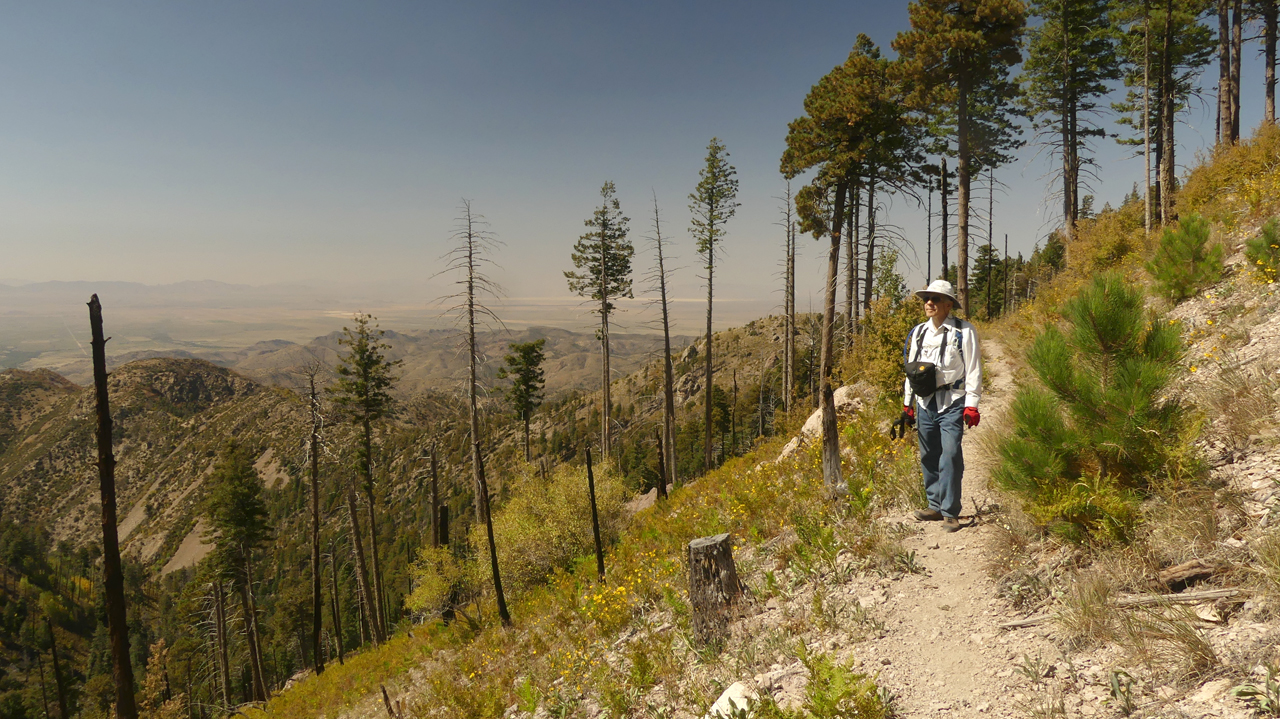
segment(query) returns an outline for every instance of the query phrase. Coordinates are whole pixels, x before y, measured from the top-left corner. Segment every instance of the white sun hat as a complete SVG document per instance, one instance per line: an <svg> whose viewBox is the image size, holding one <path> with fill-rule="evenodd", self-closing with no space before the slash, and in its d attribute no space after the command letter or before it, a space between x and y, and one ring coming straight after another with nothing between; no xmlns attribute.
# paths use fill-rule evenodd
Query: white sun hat
<svg viewBox="0 0 1280 719"><path fill-rule="evenodd" d="M923 299L925 295L931 294L948 296L955 304L959 304L953 286L949 281L942 279L937 279L930 283L925 289L916 291L914 294Z"/></svg>

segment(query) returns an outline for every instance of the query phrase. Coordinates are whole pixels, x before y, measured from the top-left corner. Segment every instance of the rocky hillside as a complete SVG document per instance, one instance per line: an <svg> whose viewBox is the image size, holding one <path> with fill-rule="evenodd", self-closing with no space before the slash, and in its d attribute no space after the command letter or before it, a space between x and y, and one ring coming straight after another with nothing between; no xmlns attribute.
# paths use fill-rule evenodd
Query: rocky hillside
<svg viewBox="0 0 1280 719"><path fill-rule="evenodd" d="M123 548L145 563L168 557L192 528L201 480L210 468L218 449L232 437L246 438L263 447L263 471L274 484L283 483L283 465L297 461L300 422L299 403L289 394L268 388L231 371L200 360L152 359L126 364L110 374L109 385L116 431L117 481ZM20 417L0 459L0 497L6 517L47 525L56 538L70 540L74 546L92 539L98 520L98 490L94 436L96 417L93 393L48 372L29 373L9 369L3 375L9 416Z"/></svg>

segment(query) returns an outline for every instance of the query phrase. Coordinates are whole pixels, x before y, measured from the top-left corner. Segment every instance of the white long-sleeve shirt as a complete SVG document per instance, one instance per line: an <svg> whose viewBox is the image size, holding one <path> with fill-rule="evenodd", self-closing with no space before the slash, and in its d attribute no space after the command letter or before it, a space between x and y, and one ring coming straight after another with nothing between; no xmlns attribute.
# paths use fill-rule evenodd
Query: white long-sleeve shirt
<svg viewBox="0 0 1280 719"><path fill-rule="evenodd" d="M937 400L936 407L940 410L950 406L958 397L963 396L965 407L978 407L982 385L980 348L975 328L971 323L952 316L941 326L935 325L932 319L918 325L908 334L904 350L904 362L913 361L933 362L938 368L938 389L935 393ZM904 406L910 406L912 393L909 381L904 380ZM916 397L917 406L924 408L932 397ZM948 345L945 354L941 351L944 336ZM922 344L918 335L923 332Z"/></svg>

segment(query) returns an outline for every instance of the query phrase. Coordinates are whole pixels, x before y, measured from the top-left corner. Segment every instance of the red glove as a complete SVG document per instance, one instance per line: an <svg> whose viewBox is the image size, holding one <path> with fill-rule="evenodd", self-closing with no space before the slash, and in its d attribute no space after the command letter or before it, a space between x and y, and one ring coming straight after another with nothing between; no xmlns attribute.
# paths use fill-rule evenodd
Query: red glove
<svg viewBox="0 0 1280 719"><path fill-rule="evenodd" d="M914 408L909 406L904 406L903 409L904 414L914 420L915 416Z"/></svg>
<svg viewBox="0 0 1280 719"><path fill-rule="evenodd" d="M978 426L980 419L980 413L976 407L966 407L963 411L963 419L967 427L971 428Z"/></svg>

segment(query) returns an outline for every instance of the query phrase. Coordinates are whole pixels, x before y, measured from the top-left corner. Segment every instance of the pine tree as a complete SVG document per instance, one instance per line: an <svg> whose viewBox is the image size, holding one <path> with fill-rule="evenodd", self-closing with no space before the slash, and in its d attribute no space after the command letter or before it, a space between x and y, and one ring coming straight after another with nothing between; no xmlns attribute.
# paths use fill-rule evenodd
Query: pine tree
<svg viewBox="0 0 1280 719"><path fill-rule="evenodd" d="M1070 538L1122 541L1131 537L1141 498L1154 484L1181 480L1184 471L1177 457L1188 420L1185 410L1167 391L1180 373L1181 339L1177 326L1146 311L1142 291L1116 272L1098 276L1062 307L1064 326L1048 325L1034 341L1026 358L1039 383L1020 387L1012 406L1013 429L999 444L1000 463L992 475L997 484L1021 497L1026 510L1034 520Z"/></svg>
<svg viewBox="0 0 1280 719"><path fill-rule="evenodd" d="M1264 101L1264 122L1274 125L1276 118L1275 102L1276 86L1277 38L1277 27L1280 16L1280 0L1248 0L1247 5L1261 21L1263 26Z"/></svg>
<svg viewBox="0 0 1280 719"><path fill-rule="evenodd" d="M531 453L529 427L531 414L542 404L545 377L542 365L545 359L544 349L547 340L543 338L532 342L509 344L510 353L504 357L505 367L499 369L497 375L499 379L511 379L512 383L507 392L507 398L518 419L522 422L524 431L525 462L531 462Z"/></svg>
<svg viewBox="0 0 1280 719"><path fill-rule="evenodd" d="M981 310L981 316L985 319L993 319L1004 312L1004 295L1003 288L1006 282L1006 268L1002 259L998 257L990 244L983 244L978 246L975 258L975 269L972 282L976 298L980 298L975 308Z"/></svg>
<svg viewBox="0 0 1280 719"><path fill-rule="evenodd" d="M584 224L591 229L580 237L573 250L572 259L577 272L565 272L570 290L600 303L593 312L599 315L601 324L598 332L602 350L602 387L601 448L606 462L611 453L611 381L609 327L609 319L615 309L614 300L623 297L632 298L631 261L635 250L627 238L629 218L622 215L614 182L605 182L601 189L602 204Z"/></svg>
<svg viewBox="0 0 1280 719"><path fill-rule="evenodd" d="M1009 76L1010 68L1022 61L1019 45L1026 26L1026 8L1022 0L917 0L909 5L911 29L898 35L892 45L909 68L916 89L913 105L925 113L935 113L939 106L953 107L957 166L957 212L958 296L962 310L969 311L968 257L971 176L983 167L999 163L1017 130L1011 121L1017 89ZM951 123L945 120L934 125L944 128Z"/></svg>
<svg viewBox="0 0 1280 719"><path fill-rule="evenodd" d="M353 318L355 329L344 327L340 345L349 348L335 369L338 377L334 385L328 389L336 406L345 413L348 420L359 427L361 441L357 449L357 463L367 501L372 563L373 606L369 608L372 621L378 626L374 634L380 639L386 637L385 596L383 590L377 538L377 518L373 477L373 446L372 435L374 423L390 414L394 403L389 391L396 380L394 370L402 361L388 359L385 352L392 348L383 339L384 333L370 314L358 314Z"/></svg>
<svg viewBox="0 0 1280 719"><path fill-rule="evenodd" d="M1121 75L1117 51L1118 35L1111 22L1109 0L1032 0L1031 10L1042 22L1028 31L1028 54L1023 69L1024 104L1043 143L1059 155L1062 177L1064 225L1068 237L1073 237L1080 210L1081 169L1094 164L1088 154L1090 138L1105 137L1105 132L1093 119L1099 112L1098 100L1109 92L1108 83L1119 79ZM983 268L980 261L976 266L980 272Z"/></svg>
<svg viewBox="0 0 1280 719"><path fill-rule="evenodd" d="M1155 279L1158 293L1176 302L1192 297L1202 289L1219 281L1223 271L1223 248L1219 245L1209 246L1209 222L1195 213L1181 219L1177 230L1170 228L1165 230L1153 258L1146 266Z"/></svg>
<svg viewBox="0 0 1280 719"><path fill-rule="evenodd" d="M738 186L736 168L728 163L729 152L717 138L713 137L708 146L704 166L699 172L699 181L694 192L689 195L691 218L690 233L695 238L697 252L703 257L707 286L706 347L704 362L706 387L704 391L705 416L704 467L707 471L713 467L712 434L713 340L712 330L714 293L713 288L715 257L726 234L725 224L734 216L739 205L736 201Z"/></svg>
<svg viewBox="0 0 1280 719"><path fill-rule="evenodd" d="M830 236L822 330L820 405L823 409L823 481L834 495L848 491L841 474L833 392L835 306L841 244L849 187L864 181L868 210L865 258L867 263L864 290L864 307L869 307L873 287L876 237L875 196L877 185L893 188L921 182L914 169L921 163L919 127L904 114L905 89L901 76L901 66L882 57L878 48L864 35L859 35L846 61L822 78L805 98L805 115L791 122L780 169L788 179L817 167L816 177L796 194L796 209L801 221L801 229L817 237Z"/></svg>
<svg viewBox="0 0 1280 719"><path fill-rule="evenodd" d="M1175 121L1187 108L1196 88L1196 80L1213 55L1215 34L1199 20L1208 8L1204 0L1121 0L1112 13L1113 22L1125 28L1120 44L1125 86L1131 88L1122 101L1112 103L1112 107L1120 116L1119 123L1132 129L1138 137L1118 138L1121 144L1140 146L1149 141L1156 166L1155 194L1150 201L1153 209L1158 209L1160 222L1173 221L1173 191L1176 183L1175 146ZM1146 93L1151 95L1151 102L1143 102Z"/></svg>
<svg viewBox="0 0 1280 719"><path fill-rule="evenodd" d="M257 700L264 701L267 697L262 655L261 633L259 629L253 585L253 554L272 537L265 503L261 495L263 483L255 468L252 453L244 445L230 444L222 452L209 479L210 490L205 502L204 510L210 529L209 539L214 543L216 555L214 561L229 570L241 596L246 638L249 649L254 695Z"/></svg>

